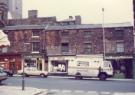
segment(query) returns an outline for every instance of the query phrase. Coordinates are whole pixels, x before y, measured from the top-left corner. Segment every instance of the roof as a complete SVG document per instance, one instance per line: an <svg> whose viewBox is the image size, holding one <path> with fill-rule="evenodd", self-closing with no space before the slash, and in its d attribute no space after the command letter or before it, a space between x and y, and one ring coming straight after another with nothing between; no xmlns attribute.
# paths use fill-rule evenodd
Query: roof
<svg viewBox="0 0 135 95"><path fill-rule="evenodd" d="M85 29L98 28L102 28L102 24L82 24L80 25L62 25L64 26L60 25L48 25L47 29L45 30L55 30L70 29ZM13 26L7 26L4 28L2 29L5 30L23 30L26 29L24 30L29 29L45 29L46 25L15 25ZM107 28L122 27L132 27L134 26L130 23L115 23L111 24L105 24L104 27Z"/></svg>

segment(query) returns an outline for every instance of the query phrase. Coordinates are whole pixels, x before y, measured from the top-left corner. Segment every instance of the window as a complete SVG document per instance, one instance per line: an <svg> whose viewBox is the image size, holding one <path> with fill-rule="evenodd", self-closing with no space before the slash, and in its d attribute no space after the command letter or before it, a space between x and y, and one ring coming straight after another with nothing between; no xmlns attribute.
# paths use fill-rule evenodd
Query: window
<svg viewBox="0 0 135 95"><path fill-rule="evenodd" d="M91 40L91 31L84 31L84 35L83 33L84 37L84 42L90 42Z"/></svg>
<svg viewBox="0 0 135 95"><path fill-rule="evenodd" d="M92 44L90 43L84 43L84 53L86 54L90 54L92 51Z"/></svg>
<svg viewBox="0 0 135 95"><path fill-rule="evenodd" d="M84 37L91 37L91 31L84 31Z"/></svg>
<svg viewBox="0 0 135 95"><path fill-rule="evenodd" d="M61 35L65 37L66 35L66 37L69 36L69 31L63 31L62 30Z"/></svg>
<svg viewBox="0 0 135 95"><path fill-rule="evenodd" d="M34 30L32 32L32 36L40 36L40 31Z"/></svg>
<svg viewBox="0 0 135 95"><path fill-rule="evenodd" d="M69 52L69 43L62 43L61 46L61 52Z"/></svg>
<svg viewBox="0 0 135 95"><path fill-rule="evenodd" d="M117 52L119 53L124 52L124 43L122 42L117 42L116 44Z"/></svg>
<svg viewBox="0 0 135 95"><path fill-rule="evenodd" d="M39 51L40 49L40 42L33 42L32 45L32 51Z"/></svg>
<svg viewBox="0 0 135 95"><path fill-rule="evenodd" d="M116 30L114 33L114 37L118 39L123 39L124 37L124 30Z"/></svg>

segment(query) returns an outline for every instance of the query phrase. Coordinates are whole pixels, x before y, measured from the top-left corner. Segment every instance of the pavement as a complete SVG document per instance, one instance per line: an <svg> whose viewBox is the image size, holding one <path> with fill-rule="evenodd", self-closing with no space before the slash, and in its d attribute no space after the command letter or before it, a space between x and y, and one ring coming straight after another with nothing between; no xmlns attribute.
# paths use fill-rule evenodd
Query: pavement
<svg viewBox="0 0 135 95"><path fill-rule="evenodd" d="M21 90L23 89L20 87L8 86L4 86L0 85L0 95L46 95L47 94L47 90L45 89L39 89L30 87L26 87L25 90Z"/></svg>

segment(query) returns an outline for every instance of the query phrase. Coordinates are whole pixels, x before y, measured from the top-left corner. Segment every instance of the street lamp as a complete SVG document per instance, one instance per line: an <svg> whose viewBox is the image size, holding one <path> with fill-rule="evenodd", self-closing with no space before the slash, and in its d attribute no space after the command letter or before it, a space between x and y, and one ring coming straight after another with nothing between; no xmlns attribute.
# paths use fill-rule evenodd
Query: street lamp
<svg viewBox="0 0 135 95"><path fill-rule="evenodd" d="M103 60L105 60L105 55L106 51L104 50L106 50L105 43L105 35L104 22L104 8L102 8L102 26L103 38Z"/></svg>
<svg viewBox="0 0 135 95"><path fill-rule="evenodd" d="M23 58L22 65L23 69L22 82L22 90L25 90L25 86L24 73L24 56L21 57Z"/></svg>

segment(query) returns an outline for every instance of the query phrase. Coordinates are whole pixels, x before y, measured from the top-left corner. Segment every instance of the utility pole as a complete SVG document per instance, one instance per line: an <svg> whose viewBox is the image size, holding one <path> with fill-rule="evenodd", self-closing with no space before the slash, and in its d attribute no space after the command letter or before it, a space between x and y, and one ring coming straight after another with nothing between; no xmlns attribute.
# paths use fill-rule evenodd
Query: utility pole
<svg viewBox="0 0 135 95"><path fill-rule="evenodd" d="M133 22L134 20L133 24L134 22L133 27L133 34L134 40L134 44L133 57L133 66L132 64L133 68L133 79L135 79L135 0L133 0L133 15L134 13L133 18L134 19Z"/></svg>
<svg viewBox="0 0 135 95"><path fill-rule="evenodd" d="M105 35L104 22L104 8L102 8L102 26L103 38L103 60L105 60L106 49L105 44Z"/></svg>

